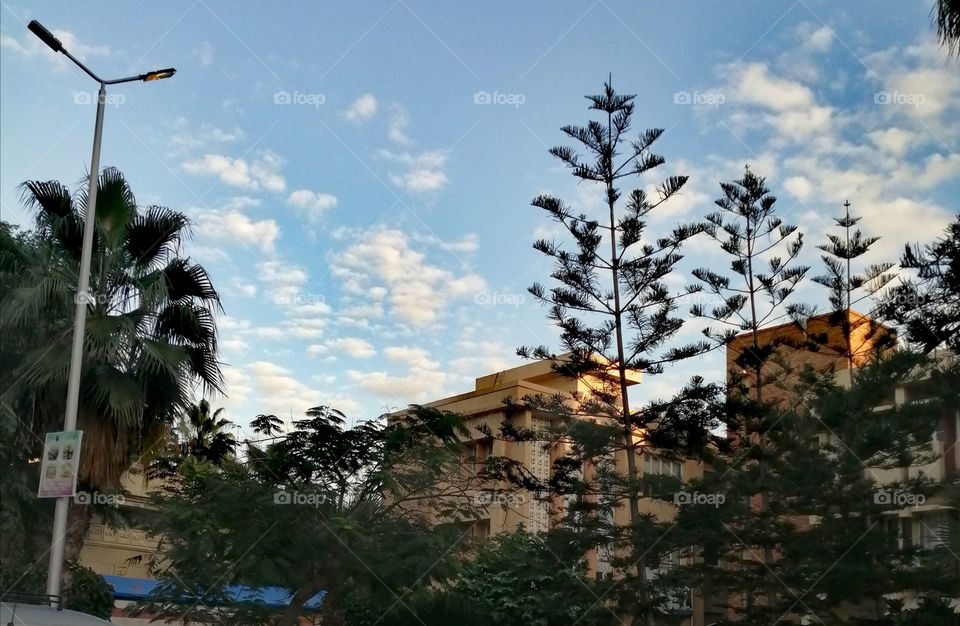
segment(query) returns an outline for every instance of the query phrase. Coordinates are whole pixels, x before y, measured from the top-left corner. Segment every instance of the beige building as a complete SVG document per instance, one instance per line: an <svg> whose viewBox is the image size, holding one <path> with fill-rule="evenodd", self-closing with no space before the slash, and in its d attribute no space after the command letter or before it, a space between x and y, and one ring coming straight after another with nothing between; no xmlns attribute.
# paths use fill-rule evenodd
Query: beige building
<svg viewBox="0 0 960 626"><path fill-rule="evenodd" d="M545 431L556 420L561 419L559 415L522 406L524 397L587 394L597 381L576 380L555 372L551 361L539 361L476 378L472 391L430 402L426 406L460 414L464 417L472 437L464 442L462 459L466 466L479 466L490 456L505 457L523 464L539 479L545 481L549 479L553 462L565 452L560 446L547 451L540 442L509 442L487 436L484 431L495 434L505 422L517 428ZM557 522L563 508L563 501L546 502L532 498L532 494L519 494L498 499L490 503L478 519L471 522L475 537L515 531L520 525L531 531L545 531ZM702 465L697 461L679 462L659 457L653 451L637 455L638 468L641 474L665 474L685 480L702 476ZM704 626L702 602L695 596L672 606L677 626ZM640 504L641 513L652 514L667 522L675 516L676 507L672 499L642 497ZM600 577L613 574L605 554L592 553L588 558L591 574ZM615 522L625 525L629 524L629 512L625 504L614 513ZM626 456L621 452L615 460L619 471L626 472ZM641 382L640 373L630 372L627 379L631 386ZM616 382L616 371L608 382Z"/></svg>

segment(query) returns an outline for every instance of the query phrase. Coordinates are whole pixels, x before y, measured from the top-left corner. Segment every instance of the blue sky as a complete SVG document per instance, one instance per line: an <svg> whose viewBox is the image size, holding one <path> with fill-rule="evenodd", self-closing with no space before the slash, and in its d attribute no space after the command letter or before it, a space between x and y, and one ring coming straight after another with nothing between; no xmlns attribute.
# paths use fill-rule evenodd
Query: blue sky
<svg viewBox="0 0 960 626"><path fill-rule="evenodd" d="M184 251L208 267L224 299L220 330L229 398L214 399L241 425L260 412L295 417L309 406L328 403L357 418L471 389L473 378L519 362L513 352L519 344L555 344L555 334L524 289L551 269L529 245L537 237L556 233L529 201L542 192L554 193L589 213L599 205L596 191L575 182L546 151L563 140L559 127L588 119L583 95L597 92L610 72L616 88L638 95L634 128L665 127L658 149L667 161L657 175L689 174L692 180L652 224L655 230L704 216L719 193L718 181L738 178L745 163L766 177L783 213L807 233L806 262L818 265L814 247L846 198L881 239L871 260L896 257L905 241L930 241L958 210L960 74L930 33L930 1L837 2L482 2L263 3L198 1L163 3L2 2L0 17L0 208L4 220L27 225L16 185L29 178L79 183L88 165L94 113L92 81L33 39L25 23L37 18L102 75L118 76L175 65L175 79L113 88L106 115L102 163L124 171L141 204L160 204L186 211L194 221L194 236ZM722 357L716 353L673 368L634 390L639 401L664 394L694 373L722 377ZM693 241L674 286L688 282L690 268L723 262L708 241ZM807 286L799 296L824 306L822 289ZM682 334L693 339L703 324L691 322Z"/></svg>

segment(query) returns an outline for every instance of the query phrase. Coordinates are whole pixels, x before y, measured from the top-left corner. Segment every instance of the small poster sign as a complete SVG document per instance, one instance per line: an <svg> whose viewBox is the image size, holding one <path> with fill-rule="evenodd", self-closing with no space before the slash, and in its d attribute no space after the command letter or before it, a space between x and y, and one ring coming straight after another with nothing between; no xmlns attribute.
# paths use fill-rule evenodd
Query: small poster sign
<svg viewBox="0 0 960 626"><path fill-rule="evenodd" d="M83 432L79 430L47 433L41 463L41 471L38 497L43 498L71 497L76 494L76 487L79 468L80 449Z"/></svg>

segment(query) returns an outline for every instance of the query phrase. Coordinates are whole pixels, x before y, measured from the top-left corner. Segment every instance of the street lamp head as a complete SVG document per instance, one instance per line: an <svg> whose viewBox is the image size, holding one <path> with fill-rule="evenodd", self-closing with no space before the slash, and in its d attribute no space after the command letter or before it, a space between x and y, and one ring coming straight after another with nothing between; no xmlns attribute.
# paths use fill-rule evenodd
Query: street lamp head
<svg viewBox="0 0 960 626"><path fill-rule="evenodd" d="M32 32L55 52L59 52L63 51L63 45L56 37L41 24L35 20L32 20L28 25L28 29Z"/></svg>
<svg viewBox="0 0 960 626"><path fill-rule="evenodd" d="M145 82L164 79L172 77L176 72L176 68L167 68L165 69L152 71L145 74L141 75L141 80Z"/></svg>

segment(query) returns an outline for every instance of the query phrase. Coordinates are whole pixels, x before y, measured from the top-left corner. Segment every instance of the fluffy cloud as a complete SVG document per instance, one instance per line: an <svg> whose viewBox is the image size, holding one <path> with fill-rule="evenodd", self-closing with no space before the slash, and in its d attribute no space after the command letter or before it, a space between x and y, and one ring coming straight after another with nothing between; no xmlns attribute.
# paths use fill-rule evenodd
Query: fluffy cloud
<svg viewBox="0 0 960 626"><path fill-rule="evenodd" d="M390 112L388 122L388 136L389 140L397 144L405 146L410 144L412 140L406 135L406 130L409 124L409 116L403 108L398 106L392 106Z"/></svg>
<svg viewBox="0 0 960 626"><path fill-rule="evenodd" d="M377 154L386 161L402 166L403 171L390 173L389 178L392 183L408 192L417 193L435 191L443 188L447 184L448 179L444 171L448 154L439 150L426 151L414 154L408 152L398 153L383 149Z"/></svg>
<svg viewBox="0 0 960 626"><path fill-rule="evenodd" d="M301 289L309 278L303 267L283 263L278 261L265 261L256 265L258 277L270 300L276 304L285 305L297 304L301 299Z"/></svg>
<svg viewBox="0 0 960 626"><path fill-rule="evenodd" d="M309 283L309 276L303 267L275 261L268 261L257 264L256 268L259 279L269 300L282 308L285 318L282 324L287 337L293 337L301 339L316 339L323 335L328 324L332 310L320 293L305 293L302 288Z"/></svg>
<svg viewBox="0 0 960 626"><path fill-rule="evenodd" d="M410 237L400 230L381 228L360 235L358 240L343 251L329 254L331 274L340 280L343 291L350 297L368 299L370 289L380 288L391 314L401 321L416 327L425 327L437 321L451 299L473 295L485 289L485 282L479 275L469 272L457 274L443 266L431 263L424 252L413 248Z"/></svg>
<svg viewBox="0 0 960 626"><path fill-rule="evenodd" d="M754 62L729 68L726 85L717 91L731 95L727 102L735 107L757 107L746 112L737 110L730 119L736 128L751 128L758 118L782 135L789 137L810 137L830 132L833 110L829 107L818 105L811 89L800 82L773 75L766 63Z"/></svg>
<svg viewBox="0 0 960 626"><path fill-rule="evenodd" d="M320 405L332 406L346 413L355 413L360 409L359 404L354 399L311 387L298 380L290 369L270 361L254 361L244 368L250 390L256 393L258 412L271 413L286 417L292 413L297 420L309 408Z"/></svg>
<svg viewBox="0 0 960 626"><path fill-rule="evenodd" d="M258 290L256 285L237 278L233 278L232 285L233 289L240 295L247 298L252 298L256 296Z"/></svg>
<svg viewBox="0 0 960 626"><path fill-rule="evenodd" d="M291 193L287 200L288 205L294 207L300 211L311 221L315 221L330 209L336 206L337 202L337 198L331 194L319 193L306 189L300 189Z"/></svg>
<svg viewBox="0 0 960 626"><path fill-rule="evenodd" d="M274 250L276 240L279 235L279 227L273 219L253 220L241 212L232 210L205 210L196 212L197 231L206 240L229 242L243 246L257 248L264 252L270 252Z"/></svg>
<svg viewBox="0 0 960 626"><path fill-rule="evenodd" d="M348 379L361 389L391 402L398 408L405 406L412 402L421 402L438 399L443 396L443 389L448 377L439 364L425 349L414 346L390 346L382 350L388 359L402 368L403 373L397 374L382 370L366 372L354 370L347 371Z"/></svg>
<svg viewBox="0 0 960 626"><path fill-rule="evenodd" d="M24 34L22 40L6 34L0 33L0 47L13 53L28 58L39 56L54 64L59 68L65 69L71 64L62 54L55 54L43 43L31 33ZM69 31L53 29L52 33L70 53L82 61L86 61L90 58L108 56L112 53L108 45L90 46L85 44Z"/></svg>
<svg viewBox="0 0 960 626"><path fill-rule="evenodd" d="M798 33L802 39L801 46L804 50L820 53L825 53L831 48L834 38L834 32L829 26L825 25L817 26L810 23L803 23L798 28Z"/></svg>
<svg viewBox="0 0 960 626"><path fill-rule="evenodd" d="M340 353L344 353L351 357L359 359L366 359L371 357L377 352L371 343L361 338L355 337L340 337L328 341L324 344L313 345L308 348L308 352L311 356L328 355L334 356Z"/></svg>
<svg viewBox="0 0 960 626"><path fill-rule="evenodd" d="M367 121L375 115L377 110L377 103L376 99L373 95L368 93L361 96L350 105L347 109L343 111L343 116L348 120L355 123Z"/></svg>
<svg viewBox="0 0 960 626"><path fill-rule="evenodd" d="M201 158L185 162L182 166L187 173L217 176L220 181L228 185L251 190L265 190L275 192L283 192L286 188L286 180L280 172L282 160L274 152L266 151L250 162L242 158L233 158L220 154L206 154Z"/></svg>
<svg viewBox="0 0 960 626"><path fill-rule="evenodd" d="M192 152L203 149L210 149L211 144L228 144L237 142L245 137L243 130L237 127L226 129L215 126L208 123L193 124L186 117L180 116L168 125L164 134L166 141L166 151L169 157L173 158L186 156Z"/></svg>
<svg viewBox="0 0 960 626"><path fill-rule="evenodd" d="M891 127L889 128L873 131L867 134L868 139L878 148L883 152L899 158L905 155L910 148L916 141L916 133L902 128Z"/></svg>

